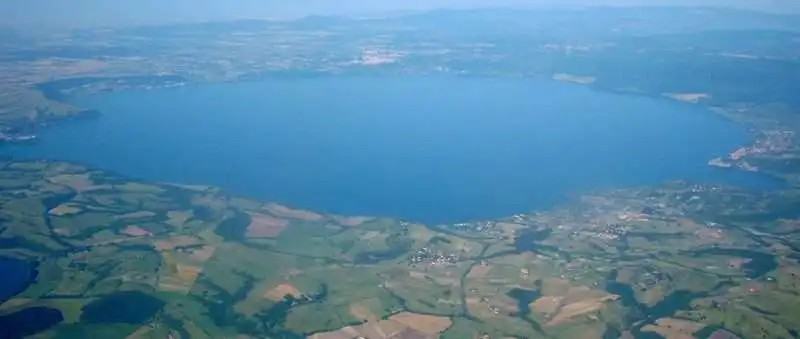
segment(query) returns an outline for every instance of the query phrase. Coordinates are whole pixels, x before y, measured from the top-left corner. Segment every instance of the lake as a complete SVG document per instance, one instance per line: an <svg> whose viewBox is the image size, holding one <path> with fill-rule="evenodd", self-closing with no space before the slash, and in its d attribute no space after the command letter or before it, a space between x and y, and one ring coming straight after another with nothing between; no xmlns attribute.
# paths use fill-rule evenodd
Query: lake
<svg viewBox="0 0 800 339"><path fill-rule="evenodd" d="M766 177L706 166L707 161L749 142L746 130L697 106L672 101L598 92L582 86L541 79L435 77L330 77L285 78L251 82L203 85L147 91L122 92L72 98L72 103L104 113L99 119L71 123L44 130L38 144L5 146L0 153L21 158L47 158L73 161L143 179L220 186L229 192L306 209L350 215L392 216L430 223L453 222L498 217L550 207L577 193L604 188L659 184L674 179L733 184L759 188L776 184Z"/></svg>
<svg viewBox="0 0 800 339"><path fill-rule="evenodd" d="M35 265L27 261L13 258L0 256L0 271L4 277L0 281L0 304L10 299L14 296L23 291L29 285L35 281L37 273Z"/></svg>

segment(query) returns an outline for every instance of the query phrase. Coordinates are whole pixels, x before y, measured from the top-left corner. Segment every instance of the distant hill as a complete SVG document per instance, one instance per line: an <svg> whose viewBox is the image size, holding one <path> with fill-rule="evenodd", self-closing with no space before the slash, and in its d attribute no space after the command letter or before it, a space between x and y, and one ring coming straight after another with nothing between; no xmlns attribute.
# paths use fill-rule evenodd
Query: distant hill
<svg viewBox="0 0 800 339"><path fill-rule="evenodd" d="M307 15L356 14L411 10L427 10L443 8L460 9L495 6L508 6L530 8L542 8L588 6L706 6L764 11L775 13L791 13L800 14L800 2L792 0L562 0L555 3L550 0L443 0L417 1L374 1L352 0L328 1L312 0L292 2L272 1L236 0L223 2L182 0L144 0L132 2L121 2L113 0L86 0L74 1L44 0L0 2L0 22L17 25L69 26L74 27L135 25L228 20L262 17L298 17Z"/></svg>

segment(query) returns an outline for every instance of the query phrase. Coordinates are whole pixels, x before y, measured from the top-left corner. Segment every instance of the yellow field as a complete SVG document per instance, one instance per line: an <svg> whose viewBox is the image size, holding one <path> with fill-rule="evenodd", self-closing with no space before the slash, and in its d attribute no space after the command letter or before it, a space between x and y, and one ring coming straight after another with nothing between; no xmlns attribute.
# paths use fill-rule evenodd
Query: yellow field
<svg viewBox="0 0 800 339"><path fill-rule="evenodd" d="M303 295L297 288L290 284L286 283L285 284L281 284L267 291L264 295L265 298L275 301L279 301L283 300L285 296L290 295L294 297L299 297Z"/></svg>
<svg viewBox="0 0 800 339"><path fill-rule="evenodd" d="M389 319L405 325L415 330L429 334L433 334L442 333L452 325L451 318L444 317L418 314L407 312L403 312L392 316Z"/></svg>
<svg viewBox="0 0 800 339"><path fill-rule="evenodd" d="M685 320L670 318L661 318L656 321L656 324L652 325L647 325L642 328L643 331L648 332L654 332L668 339L690 339L694 338L693 334L699 331L705 327L705 325L700 323Z"/></svg>
<svg viewBox="0 0 800 339"><path fill-rule="evenodd" d="M56 216L63 216L77 214L83 211L83 209L77 206L67 204L63 204L54 208L49 211L49 214Z"/></svg>
<svg viewBox="0 0 800 339"><path fill-rule="evenodd" d="M373 323L369 323L357 326L350 326L334 331L317 334L307 337L311 339L350 339L360 337L372 339L403 339L407 338L420 339L431 339L439 337L438 333L428 333L420 331L398 321L392 320L383 320ZM445 318L448 322L451 320Z"/></svg>
<svg viewBox="0 0 800 339"><path fill-rule="evenodd" d="M295 210L282 205L274 204L267 204L264 208L272 214L279 217L298 219L310 221L317 221L323 219L322 215L313 212L301 210Z"/></svg>

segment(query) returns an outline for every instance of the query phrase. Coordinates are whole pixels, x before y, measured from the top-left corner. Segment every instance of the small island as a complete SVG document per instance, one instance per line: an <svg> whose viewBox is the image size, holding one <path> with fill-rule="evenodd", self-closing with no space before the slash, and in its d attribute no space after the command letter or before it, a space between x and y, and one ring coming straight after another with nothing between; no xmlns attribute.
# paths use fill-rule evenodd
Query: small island
<svg viewBox="0 0 800 339"><path fill-rule="evenodd" d="M36 141L38 136L29 134L30 135L21 135L11 134L0 132L0 143L23 143Z"/></svg>
<svg viewBox="0 0 800 339"><path fill-rule="evenodd" d="M558 73L553 75L553 79L559 81L587 85L593 84L596 80L596 77L584 76L580 76L562 73Z"/></svg>
<svg viewBox="0 0 800 339"><path fill-rule="evenodd" d="M684 102L691 103L698 103L704 100L710 99L712 95L705 93L668 93L664 95L672 99Z"/></svg>

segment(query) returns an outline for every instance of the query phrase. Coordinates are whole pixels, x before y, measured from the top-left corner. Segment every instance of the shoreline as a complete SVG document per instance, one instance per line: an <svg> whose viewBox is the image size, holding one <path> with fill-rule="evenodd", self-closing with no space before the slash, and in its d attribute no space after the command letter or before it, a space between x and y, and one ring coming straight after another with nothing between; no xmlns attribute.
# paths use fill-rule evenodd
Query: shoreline
<svg viewBox="0 0 800 339"><path fill-rule="evenodd" d="M744 186L733 183L723 184L701 179L689 180L675 178L649 185L622 186L605 189L590 189L583 192L569 192L563 197L562 202L548 207L525 209L527 210L517 212L525 214L546 211L574 200L578 197L587 194L602 194L602 192L618 189L633 189L658 188L676 182L684 182L694 184L703 184L727 187L734 187L743 188L754 191L758 188ZM146 182L168 183L177 184L209 185L201 182L195 183L165 181L161 180L148 180L132 175L125 175L99 167L77 162L54 159L41 159L31 158L29 159L19 159L31 161L37 160L74 163L89 168L109 172L139 181ZM79 116L58 120L68 122L85 118L98 118L102 115L99 111L87 110L82 110ZM442 223L446 225L462 222L472 222L508 218L506 214L492 217L477 219L468 219ZM781 190L787 181L779 177L767 174L764 178L775 181L777 187L773 190ZM229 194L244 197L264 202L273 202L273 200L260 199L250 194L243 194L221 189ZM619 93L612 91L606 91L590 86L588 90L623 95L629 95L632 93ZM206 84L219 84L219 82L196 82L185 84L189 86L194 86ZM646 95L648 98L673 101L662 96L652 96ZM402 217L385 215L381 217L406 220ZM55 125L42 124L41 127L51 128ZM341 75L329 74L323 74L324 76L337 77ZM116 92L130 91L133 89L124 89ZM748 128L747 134L750 138L752 134ZM541 78L542 80L553 81L552 79ZM760 175L766 175L762 172L754 172ZM708 111L707 107L703 106L703 111ZM161 88L150 88L149 90L157 90ZM60 101L66 103L70 105L69 101ZM714 114L715 118L722 115ZM101 81L108 81L108 79L102 79ZM733 169L743 170L737 167ZM678 103L684 105L689 103ZM304 75L297 75L303 78ZM62 100L68 98L64 96ZM274 202L280 203L280 200ZM696 104L688 104L693 106Z"/></svg>
<svg viewBox="0 0 800 339"><path fill-rule="evenodd" d="M800 249L789 235L800 232L800 99L788 75L800 71L800 55L785 46L800 37L800 23L707 10L607 12L591 10L539 15L470 11L342 21L313 19L271 24L227 21L211 24L54 32L9 44L0 94L0 174L5 221L0 227L0 255L34 263L35 275L0 308L7 325L24 315L40 320L27 336L84 335L186 337L372 337L374 333L450 338L542 335L549 338L682 336L778 337L796 334L792 316L779 316L800 303ZM797 27L796 34L783 34L778 27Z"/></svg>
<svg viewBox="0 0 800 339"><path fill-rule="evenodd" d="M736 113L732 109L706 103L712 96L706 93L663 93L659 94L601 87L594 76L575 75L568 73L554 73L549 76L545 74L522 75L522 78L532 78L584 87L594 91L619 95L644 97L654 100L662 100L700 108L710 114L745 128L748 139L738 149L732 150L727 154L711 158L707 162L708 166L734 169L767 176L791 185L790 180L775 173L764 171L746 161L746 157L755 155L778 154L786 149L773 148L769 140L759 139L759 136L774 136L781 133L780 147L785 147L795 135L794 130L774 131L763 129L757 124L736 119L731 115ZM30 87L43 95L46 100L75 107L78 111L72 115L47 119L21 131L25 133L35 133L37 129L50 127L49 124L54 124L87 118L97 118L102 116L102 112L72 105L69 101L70 96L62 93L62 88L50 88L56 84L68 83L77 83L84 86L109 81L115 82L133 80L144 80L148 85L118 88L87 93L90 95L143 90L148 91L178 87L228 83L250 82L273 79L321 77L339 77L347 74L333 73L325 71L307 70L282 70L230 81L193 81L180 75L147 75L112 77L85 77L61 79L37 84ZM425 76L442 75L460 77L483 76L479 74L455 74L434 72ZM682 95L690 95L692 100L684 100ZM0 130L0 145L3 141L2 128ZM33 140L37 138L37 134L30 134ZM391 76L407 76L402 74L395 74ZM163 82L153 84L153 80ZM354 74L359 77L364 74ZM11 127L12 132L17 131ZM498 77L492 75L486 77Z"/></svg>

